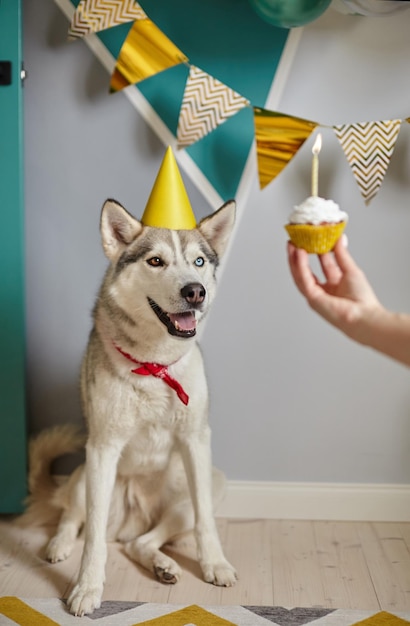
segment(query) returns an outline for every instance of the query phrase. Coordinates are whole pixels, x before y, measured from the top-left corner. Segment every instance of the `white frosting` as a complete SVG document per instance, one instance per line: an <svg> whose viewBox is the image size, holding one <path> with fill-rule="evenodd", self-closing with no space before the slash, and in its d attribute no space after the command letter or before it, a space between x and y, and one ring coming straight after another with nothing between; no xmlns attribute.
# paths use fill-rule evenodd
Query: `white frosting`
<svg viewBox="0 0 410 626"><path fill-rule="evenodd" d="M295 207L289 218L289 222L295 224L301 224L308 223L316 225L320 224L324 222L337 223L343 221L347 221L348 217L347 213L341 211L339 207L334 201L315 196L310 196L301 204Z"/></svg>

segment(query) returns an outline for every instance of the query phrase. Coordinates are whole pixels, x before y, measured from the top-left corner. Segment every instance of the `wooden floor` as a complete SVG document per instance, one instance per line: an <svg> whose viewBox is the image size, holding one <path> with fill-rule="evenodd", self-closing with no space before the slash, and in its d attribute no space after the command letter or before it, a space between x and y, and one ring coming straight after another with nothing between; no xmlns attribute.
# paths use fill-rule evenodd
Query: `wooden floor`
<svg viewBox="0 0 410 626"><path fill-rule="evenodd" d="M205 605L225 604L293 606L410 611L410 523L369 523L261 520L234 520L218 519L218 526L226 554L238 570L239 580L234 588L220 588L204 583L194 557L195 551L192 537L166 551L176 557L183 569L183 578L175 585L163 585L124 556L119 545L110 543L104 599L155 602L176 604L193 603ZM19 529L11 519L4 516L0 518L0 595L18 595L22 597L67 597L77 573L81 556L82 542L78 540L74 554L65 562L54 565L46 563L42 558L43 550L52 529Z"/></svg>

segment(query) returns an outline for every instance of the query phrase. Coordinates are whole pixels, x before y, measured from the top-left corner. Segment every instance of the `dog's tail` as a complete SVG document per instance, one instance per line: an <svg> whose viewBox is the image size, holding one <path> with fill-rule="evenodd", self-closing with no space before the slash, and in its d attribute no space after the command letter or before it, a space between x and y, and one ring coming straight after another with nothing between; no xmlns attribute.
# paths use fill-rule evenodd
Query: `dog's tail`
<svg viewBox="0 0 410 626"><path fill-rule="evenodd" d="M78 427L73 424L67 424L65 425L59 425L47 430L43 431L29 442L29 463L28 486L30 497L37 500L45 497L49 497L56 487L56 482L53 477L51 471L51 465L53 461L61 456L74 453L84 447L85 443L85 435L81 433Z"/></svg>
<svg viewBox="0 0 410 626"><path fill-rule="evenodd" d="M55 521L56 510L51 506L53 497L61 483L52 475L52 462L63 455L76 453L85 446L86 437L74 423L73 424L59 425L41 432L30 440L28 450L29 469L28 474L28 488L29 494L25 502L26 510L21 519L21 525L45 523L47 521Z"/></svg>

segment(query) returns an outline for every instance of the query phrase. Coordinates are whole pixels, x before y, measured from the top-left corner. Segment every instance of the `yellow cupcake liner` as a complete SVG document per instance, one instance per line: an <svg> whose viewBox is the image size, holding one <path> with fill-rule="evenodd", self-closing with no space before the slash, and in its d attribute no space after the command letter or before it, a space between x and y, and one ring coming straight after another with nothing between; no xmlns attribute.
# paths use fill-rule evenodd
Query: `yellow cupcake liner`
<svg viewBox="0 0 410 626"><path fill-rule="evenodd" d="M308 253L319 254L324 254L332 250L345 229L346 221L342 222L316 225L310 224L286 224L285 228L289 235L291 241L296 247L305 249Z"/></svg>

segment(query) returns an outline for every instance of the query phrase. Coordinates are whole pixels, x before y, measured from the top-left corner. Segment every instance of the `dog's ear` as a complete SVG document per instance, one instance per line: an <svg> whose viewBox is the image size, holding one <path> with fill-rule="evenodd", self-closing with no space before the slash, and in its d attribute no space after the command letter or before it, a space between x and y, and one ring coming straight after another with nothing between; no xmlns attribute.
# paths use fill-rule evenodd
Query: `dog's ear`
<svg viewBox="0 0 410 626"><path fill-rule="evenodd" d="M220 258L225 252L234 224L235 220L236 204L234 199L227 202L219 209L210 215L201 220L198 226L198 229L210 244L210 245Z"/></svg>
<svg viewBox="0 0 410 626"><path fill-rule="evenodd" d="M103 248L106 255L111 261L115 261L121 254L127 245L129 245L138 235L142 229L142 224L129 213L116 200L108 199L103 206L101 214L100 228Z"/></svg>

